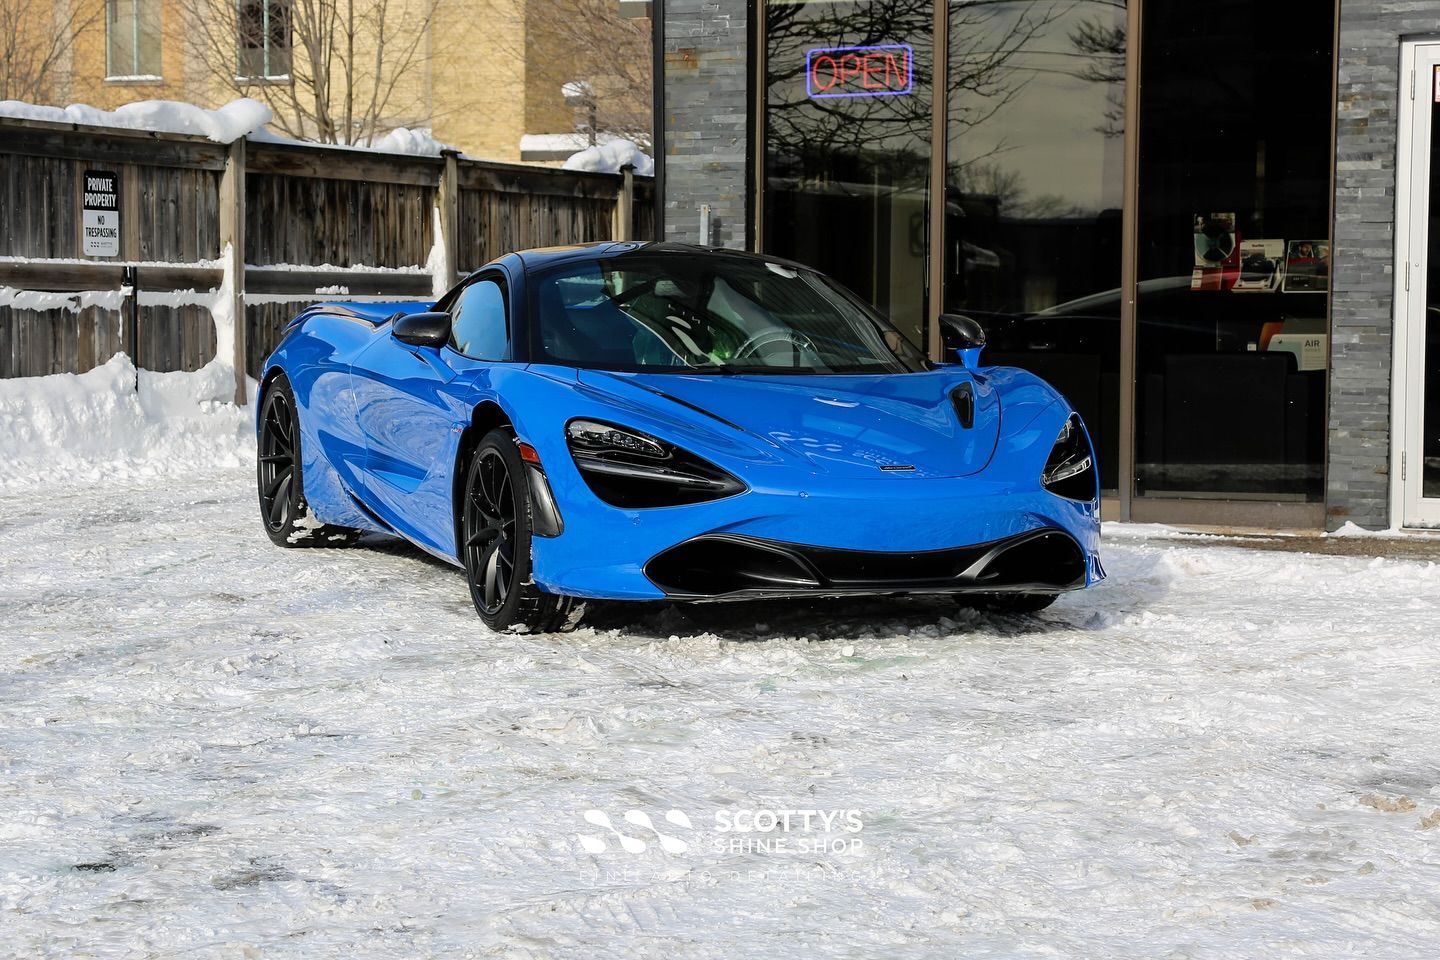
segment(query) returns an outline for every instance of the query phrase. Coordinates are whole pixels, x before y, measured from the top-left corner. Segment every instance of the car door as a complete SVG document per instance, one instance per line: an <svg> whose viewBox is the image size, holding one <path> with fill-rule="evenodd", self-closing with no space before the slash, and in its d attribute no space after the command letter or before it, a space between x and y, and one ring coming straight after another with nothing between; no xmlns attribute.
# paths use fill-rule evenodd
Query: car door
<svg viewBox="0 0 1440 960"><path fill-rule="evenodd" d="M365 472L369 505L386 524L428 549L451 558L455 555L452 511L453 471L460 435L469 422L477 395L488 391L491 364L507 360L510 354L507 286L504 275L498 271L477 276L453 297L449 308L453 324L449 343L438 348L408 345L390 336L383 337L358 357L352 369L358 422L367 446Z"/></svg>

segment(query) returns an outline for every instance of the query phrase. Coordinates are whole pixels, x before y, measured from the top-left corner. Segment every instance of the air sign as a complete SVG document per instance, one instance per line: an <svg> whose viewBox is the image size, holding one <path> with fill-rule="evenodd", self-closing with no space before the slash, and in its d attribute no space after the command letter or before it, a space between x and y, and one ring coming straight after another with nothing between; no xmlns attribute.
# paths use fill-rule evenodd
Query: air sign
<svg viewBox="0 0 1440 960"><path fill-rule="evenodd" d="M807 94L812 99L890 96L910 94L913 89L913 48L906 44L850 47L814 48L807 51Z"/></svg>

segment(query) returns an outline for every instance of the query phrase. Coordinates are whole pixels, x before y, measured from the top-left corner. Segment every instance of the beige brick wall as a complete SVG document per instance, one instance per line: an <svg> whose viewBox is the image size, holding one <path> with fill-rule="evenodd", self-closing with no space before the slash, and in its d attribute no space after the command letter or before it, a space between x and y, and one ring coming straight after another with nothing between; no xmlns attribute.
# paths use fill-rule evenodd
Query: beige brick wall
<svg viewBox="0 0 1440 960"><path fill-rule="evenodd" d="M565 5L557 0L435 0L436 12L431 31L421 40L422 62L397 84L385 116L391 126L432 127L436 137L477 157L518 162L522 134L573 131L576 115L564 103L555 77L571 57L561 48L566 34L542 28ZM105 109L144 99L175 99L215 107L240 95L212 74L196 43L187 33L178 0L162 0L162 81L153 83L107 81L104 0L80 0L96 13L93 23L76 40L69 71L58 87L58 100L86 103ZM392 1L386 32L406 38L403 22L408 15L414 23L430 0ZM50 17L49 3L34 3L36 19ZM265 90L254 87L249 94L265 100ZM336 77L337 98L344 78ZM277 97L269 100L280 109Z"/></svg>

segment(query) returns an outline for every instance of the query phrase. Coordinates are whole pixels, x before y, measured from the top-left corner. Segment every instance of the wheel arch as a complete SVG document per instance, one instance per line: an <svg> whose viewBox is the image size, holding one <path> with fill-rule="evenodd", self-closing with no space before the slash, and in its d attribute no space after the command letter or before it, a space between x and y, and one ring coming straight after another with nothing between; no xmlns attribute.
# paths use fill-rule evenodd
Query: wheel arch
<svg viewBox="0 0 1440 960"><path fill-rule="evenodd" d="M479 402L472 411L470 422L463 430L457 447L455 464L452 473L452 489L451 493L452 521L456 558L461 560L462 524L463 511L461 507L465 489L466 475L470 461L481 441L491 431L500 427L515 431L514 420L496 400L486 399Z"/></svg>
<svg viewBox="0 0 1440 960"><path fill-rule="evenodd" d="M258 434L260 413L269 390L280 376L285 375L283 367L277 363L272 363L264 369L260 378L254 399L254 416L256 429Z"/></svg>

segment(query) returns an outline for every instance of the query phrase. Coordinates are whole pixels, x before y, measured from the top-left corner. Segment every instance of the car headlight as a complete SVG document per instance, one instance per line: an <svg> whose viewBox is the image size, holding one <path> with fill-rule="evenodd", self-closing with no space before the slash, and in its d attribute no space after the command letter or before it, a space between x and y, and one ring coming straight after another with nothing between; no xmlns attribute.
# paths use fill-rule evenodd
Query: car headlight
<svg viewBox="0 0 1440 960"><path fill-rule="evenodd" d="M744 484L726 471L674 445L637 431L602 422L576 419L566 425L567 442L578 469L592 491L607 504L627 509L695 504L730 496L745 490Z"/></svg>
<svg viewBox="0 0 1440 960"><path fill-rule="evenodd" d="M1097 475L1091 447L1078 415L1072 414L1065 422L1050 453L1041 476L1041 483L1044 488L1061 497L1086 502L1095 500L1098 494Z"/></svg>

